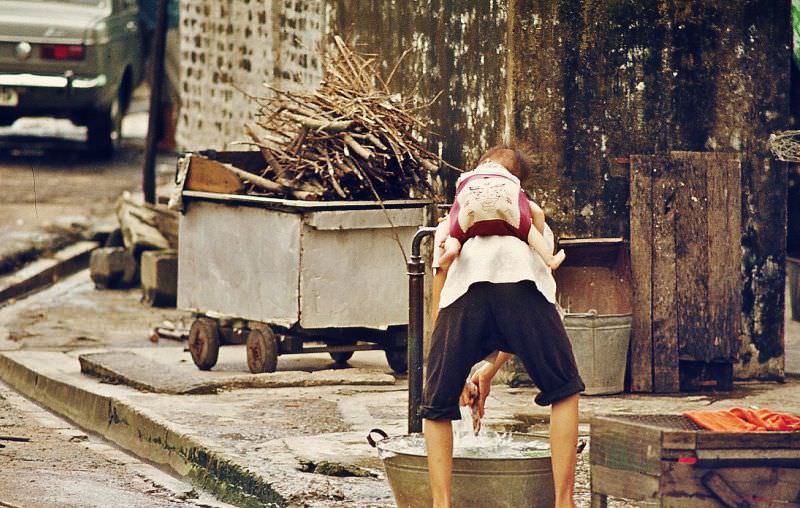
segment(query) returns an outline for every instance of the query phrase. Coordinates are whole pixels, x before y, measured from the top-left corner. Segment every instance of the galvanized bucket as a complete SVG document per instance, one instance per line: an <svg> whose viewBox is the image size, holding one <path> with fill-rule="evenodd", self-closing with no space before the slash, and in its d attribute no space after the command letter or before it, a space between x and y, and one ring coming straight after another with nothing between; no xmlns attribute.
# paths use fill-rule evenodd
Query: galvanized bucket
<svg viewBox="0 0 800 508"><path fill-rule="evenodd" d="M453 508L467 507L474 508L517 508L521 507L550 508L554 505L554 488L549 451L540 456L515 459L502 458L458 457L453 458L452 486ZM370 444L378 449L382 458L387 478L399 508L423 508L432 506L426 456L392 451L392 441L406 436L387 437L381 429L373 429L367 439ZM513 435L513 441L542 441L537 436ZM371 434L378 434L383 438L375 441Z"/></svg>
<svg viewBox="0 0 800 508"><path fill-rule="evenodd" d="M800 321L800 258L787 257L786 261L790 303L791 313L791 318L796 321Z"/></svg>
<svg viewBox="0 0 800 508"><path fill-rule="evenodd" d="M591 312L585 313L567 313L564 318L564 327L571 341L579 372L586 386L585 395L595 395L621 393L624 389L625 370L630 339L632 318L632 314L604 315Z"/></svg>

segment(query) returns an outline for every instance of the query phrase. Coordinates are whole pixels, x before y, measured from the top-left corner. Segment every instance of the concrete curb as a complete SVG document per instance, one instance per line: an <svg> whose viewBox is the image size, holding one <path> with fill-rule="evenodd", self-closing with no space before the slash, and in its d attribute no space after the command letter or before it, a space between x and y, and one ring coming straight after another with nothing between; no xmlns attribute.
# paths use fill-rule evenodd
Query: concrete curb
<svg viewBox="0 0 800 508"><path fill-rule="evenodd" d="M244 507L285 506L287 501L263 479L225 458L223 454L202 445L191 438L177 431L158 418L115 398L83 389L57 379L40 374L5 355L0 355L0 379L24 395L85 429L98 434L142 458L169 467L179 474L189 478L224 501Z"/></svg>
<svg viewBox="0 0 800 508"><path fill-rule="evenodd" d="M84 269L88 266L91 252L99 246L96 242L88 241L81 241L67 247L46 258L41 258L25 266L16 272L0 277L0 305L12 299L18 298L56 282L60 279Z"/></svg>

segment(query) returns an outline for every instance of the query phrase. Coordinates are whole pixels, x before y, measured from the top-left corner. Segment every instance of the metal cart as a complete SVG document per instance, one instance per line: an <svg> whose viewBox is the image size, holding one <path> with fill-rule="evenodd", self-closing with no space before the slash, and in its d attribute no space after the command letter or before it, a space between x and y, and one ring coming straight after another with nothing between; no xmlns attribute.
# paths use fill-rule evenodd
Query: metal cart
<svg viewBox="0 0 800 508"><path fill-rule="evenodd" d="M193 360L202 371L215 366L220 344L246 344L248 367L252 373L275 371L278 355L327 351L336 362L347 361L355 351L382 349L392 370L403 374L407 369L408 298L405 260L399 245L407 246L424 219L429 200L385 200L383 208L375 201L325 202L305 201L183 190L179 233L178 274L178 308L192 311L196 316L189 333L189 347Z"/></svg>

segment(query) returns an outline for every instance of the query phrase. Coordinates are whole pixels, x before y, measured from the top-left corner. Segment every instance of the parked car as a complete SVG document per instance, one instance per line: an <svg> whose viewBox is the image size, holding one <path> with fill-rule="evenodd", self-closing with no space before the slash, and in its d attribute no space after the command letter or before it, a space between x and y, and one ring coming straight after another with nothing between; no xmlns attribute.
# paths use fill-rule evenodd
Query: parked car
<svg viewBox="0 0 800 508"><path fill-rule="evenodd" d="M77 125L88 126L87 144L97 156L110 157L121 138L121 122L129 104L132 91L142 77L142 63L136 0L1 0L0 5L0 125L9 125L20 117L39 116L67 118Z"/></svg>

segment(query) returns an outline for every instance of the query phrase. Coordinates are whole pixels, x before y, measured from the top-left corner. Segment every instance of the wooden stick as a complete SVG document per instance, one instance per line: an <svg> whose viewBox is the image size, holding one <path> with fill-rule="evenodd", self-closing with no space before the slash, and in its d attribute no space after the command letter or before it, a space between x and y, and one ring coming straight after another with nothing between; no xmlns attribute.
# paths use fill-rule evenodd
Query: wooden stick
<svg viewBox="0 0 800 508"><path fill-rule="evenodd" d="M358 155L362 158L366 160L370 160L374 157L374 153L370 151L361 145L356 141L348 134L343 134L342 139L346 145L350 148Z"/></svg>
<svg viewBox="0 0 800 508"><path fill-rule="evenodd" d="M350 129L354 123L352 120L338 121L323 121L300 116L290 112L284 112L285 115L309 129L317 131L323 131L331 133L338 133Z"/></svg>

